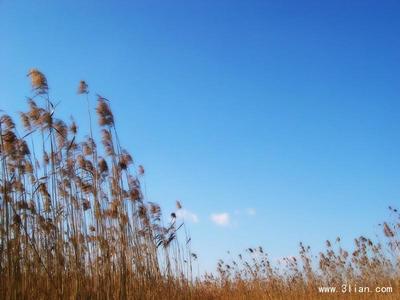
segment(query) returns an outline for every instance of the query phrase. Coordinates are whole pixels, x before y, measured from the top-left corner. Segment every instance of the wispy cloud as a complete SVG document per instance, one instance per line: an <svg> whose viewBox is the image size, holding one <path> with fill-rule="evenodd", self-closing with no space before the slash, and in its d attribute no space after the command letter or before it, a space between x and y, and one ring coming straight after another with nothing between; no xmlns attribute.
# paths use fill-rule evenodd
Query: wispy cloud
<svg viewBox="0 0 400 300"><path fill-rule="evenodd" d="M230 217L229 213L225 212L221 213L219 213L211 214L211 220L216 224L220 226L226 226L230 224Z"/></svg>
<svg viewBox="0 0 400 300"><path fill-rule="evenodd" d="M186 221L188 221L194 223L198 223L199 221L199 220L198 216L194 213L188 210L184 209L180 209L176 211L176 215L178 219L182 219Z"/></svg>
<svg viewBox="0 0 400 300"><path fill-rule="evenodd" d="M252 216L256 215L256 210L253 208L247 208L246 210L246 214L250 216Z"/></svg>

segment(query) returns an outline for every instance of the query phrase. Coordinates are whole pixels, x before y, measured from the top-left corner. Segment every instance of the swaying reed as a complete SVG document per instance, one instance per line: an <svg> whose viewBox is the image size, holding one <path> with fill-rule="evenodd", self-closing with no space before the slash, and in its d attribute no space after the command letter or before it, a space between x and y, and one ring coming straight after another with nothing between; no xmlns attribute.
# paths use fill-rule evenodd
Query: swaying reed
<svg viewBox="0 0 400 300"><path fill-rule="evenodd" d="M78 126L73 121L69 124L56 118L54 108L48 93L47 79L38 69L32 69L29 74L35 96L28 100L29 111L20 113L23 132L18 130L9 115L1 115L0 124L1 143L0 148L1 161L0 172L1 203L0 244L0 299L38 298L42 299L63 298L138 299L151 298L162 294L174 296L179 289L189 284L187 280L177 280L178 276L189 271L173 254L181 251L176 239L179 226L174 218L164 226L160 207L154 203L146 203L141 190L141 182L144 175L143 167L135 165L131 156L118 142L112 112L106 99L99 96L96 109L102 137L99 148L91 132L89 137L79 142ZM77 93L88 95L88 85L81 80ZM170 285L177 286L171 291Z"/></svg>
<svg viewBox="0 0 400 300"><path fill-rule="evenodd" d="M177 212L172 212L167 223L158 204L147 202L141 188L145 172L142 166L136 166L132 156L120 146L115 126L115 120L108 100L98 95L96 110L101 137L100 143L94 139L89 109L90 135L79 141L79 130L75 121L65 122L56 118L54 106L49 97L47 79L38 69L32 69L28 74L31 79L34 95L28 102L29 111L20 113L21 125L19 129L9 115L1 115L0 121L0 299L7 299L323 299L364 299L366 294L354 293L324 295L318 292L318 287L347 285L392 287L392 293L368 295L374 298L399 299L399 239L400 217L396 209L390 208L395 221L382 223L385 242L376 243L364 237L355 239L355 250L347 251L342 248L340 239L326 242L326 250L317 257L312 255L310 248L300 243L299 257L283 258L279 265L274 265L261 247L247 249L246 253L228 261L218 261L217 273L194 278L192 272L197 255L191 251L185 225L177 220ZM81 81L77 91L89 101L89 89L86 81ZM186 230L183 243L177 241L180 228ZM181 202L176 202L176 210L182 209Z"/></svg>

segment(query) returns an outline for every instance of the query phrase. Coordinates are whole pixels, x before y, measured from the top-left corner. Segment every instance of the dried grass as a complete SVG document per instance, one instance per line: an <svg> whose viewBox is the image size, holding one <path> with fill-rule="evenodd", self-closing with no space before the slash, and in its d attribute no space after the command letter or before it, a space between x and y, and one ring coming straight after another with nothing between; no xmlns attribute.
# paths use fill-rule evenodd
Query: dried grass
<svg viewBox="0 0 400 300"><path fill-rule="evenodd" d="M56 118L53 105L48 95L47 79L38 69L32 69L29 73L35 94L28 102L29 110L20 114L23 133L19 133L10 115L2 115L0 121L0 299L11 299L196 299L365 299L363 294L337 294L325 295L318 293L318 286L339 286L344 283L372 286L392 286L394 292L388 295L370 294L371 298L399 299L399 216L397 210L390 208L395 221L382 223L385 243L376 243L364 237L356 238L354 251L343 250L339 238L335 242L327 241L326 250L317 257L313 256L310 248L300 243L299 256L295 258L285 258L280 266L274 266L262 248L248 248L246 253L227 262L219 261L217 273L194 278L192 273L193 263L198 256L190 250L190 239L186 234L183 243L177 242L178 230L185 224L178 224L175 211L170 214L169 222L165 225L160 205L146 202L141 189L144 172L143 166L136 166L130 154L119 145L114 118L107 99L99 96L96 110L102 136L101 143L94 141L91 124L90 137L79 143L77 134L78 127L73 120L70 124ZM88 95L88 84L81 80L77 93ZM182 209L181 202L176 202L177 210Z"/></svg>

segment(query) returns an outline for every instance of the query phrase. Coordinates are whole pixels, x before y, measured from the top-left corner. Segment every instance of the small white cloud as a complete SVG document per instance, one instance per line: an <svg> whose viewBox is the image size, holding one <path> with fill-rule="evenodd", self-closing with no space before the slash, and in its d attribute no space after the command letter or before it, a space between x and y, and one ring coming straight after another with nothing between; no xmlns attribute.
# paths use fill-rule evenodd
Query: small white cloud
<svg viewBox="0 0 400 300"><path fill-rule="evenodd" d="M180 209L176 211L176 214L177 218L182 219L186 221L189 221L193 223L198 223L199 221L199 219L197 215L196 214L185 209Z"/></svg>
<svg viewBox="0 0 400 300"><path fill-rule="evenodd" d="M256 215L256 210L253 208L247 208L246 211L247 215L252 216Z"/></svg>
<svg viewBox="0 0 400 300"><path fill-rule="evenodd" d="M216 224L220 226L225 226L229 225L230 221L230 217L229 213L225 212L221 213L213 214L211 216L211 220Z"/></svg>

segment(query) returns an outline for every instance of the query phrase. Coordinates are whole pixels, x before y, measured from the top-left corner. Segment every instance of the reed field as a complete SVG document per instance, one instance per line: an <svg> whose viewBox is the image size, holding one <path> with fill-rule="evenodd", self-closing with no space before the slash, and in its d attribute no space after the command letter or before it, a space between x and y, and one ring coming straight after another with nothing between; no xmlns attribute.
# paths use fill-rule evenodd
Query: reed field
<svg viewBox="0 0 400 300"><path fill-rule="evenodd" d="M190 245L190 238L186 233L186 225L176 215L183 205L177 202L176 211L163 214L159 205L146 200L141 185L145 170L137 164L119 139L109 100L89 92L87 82L81 81L78 86L78 95L88 108L89 132L79 132L79 126L72 120L64 121L57 118L57 108L49 96L47 78L38 69L31 69L28 74L32 85L32 94L27 103L27 111L20 113L20 120L14 120L2 110L0 116L0 299L400 299L400 238L400 215L396 208L389 207L387 221L381 224L381 237L376 241L363 236L355 238L353 249L342 249L340 238L326 242L325 250L315 254L306 244L299 244L298 256L285 258L278 264L270 260L263 247L244 249L244 253L229 260L215 262L217 272L210 274L196 274L197 255ZM91 113L89 101L97 101L96 111ZM336 287L336 292L322 291L323 287ZM102 136L98 142L94 136Z"/></svg>

